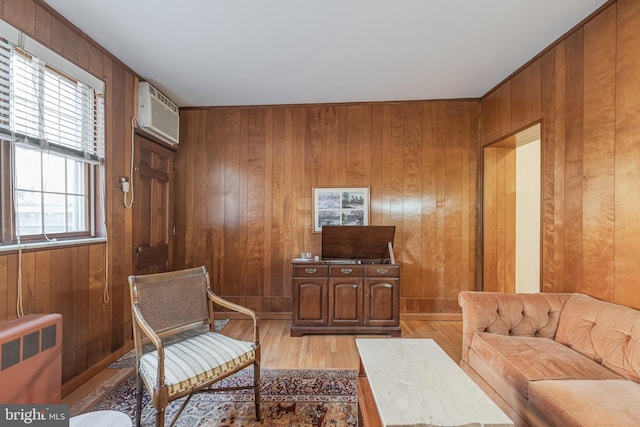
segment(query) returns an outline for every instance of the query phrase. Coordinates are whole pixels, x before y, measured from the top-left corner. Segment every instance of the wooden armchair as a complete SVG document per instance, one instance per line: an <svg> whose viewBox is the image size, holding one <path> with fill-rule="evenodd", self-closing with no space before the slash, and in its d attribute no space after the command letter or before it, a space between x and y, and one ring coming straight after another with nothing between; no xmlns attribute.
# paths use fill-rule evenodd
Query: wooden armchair
<svg viewBox="0 0 640 427"><path fill-rule="evenodd" d="M258 318L253 311L225 300L214 294L210 288L209 277L205 266L186 270L129 277L132 306L133 330L135 346L137 382L136 425L140 427L143 384L148 389L155 411L157 427L164 427L165 409L170 401L188 396L171 423L173 425L195 392L211 392L235 389L254 388L256 419L260 422L260 354ZM254 320L254 342L240 341L214 332L213 303L246 315ZM253 383L245 386L230 388L210 387L215 383L252 364L254 371ZM163 345L163 339L179 333L188 337L173 344ZM152 342L155 350L143 354L143 342ZM197 334L186 331L197 330L205 330Z"/></svg>

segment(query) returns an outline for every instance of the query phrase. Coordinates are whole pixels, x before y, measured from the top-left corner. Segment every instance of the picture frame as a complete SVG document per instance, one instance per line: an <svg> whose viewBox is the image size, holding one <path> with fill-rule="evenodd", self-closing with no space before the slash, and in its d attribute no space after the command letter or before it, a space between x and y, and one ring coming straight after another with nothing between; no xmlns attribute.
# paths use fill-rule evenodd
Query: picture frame
<svg viewBox="0 0 640 427"><path fill-rule="evenodd" d="M370 191L369 187L313 187L313 233L321 233L323 225L349 226L368 225L369 221L370 199Z"/></svg>

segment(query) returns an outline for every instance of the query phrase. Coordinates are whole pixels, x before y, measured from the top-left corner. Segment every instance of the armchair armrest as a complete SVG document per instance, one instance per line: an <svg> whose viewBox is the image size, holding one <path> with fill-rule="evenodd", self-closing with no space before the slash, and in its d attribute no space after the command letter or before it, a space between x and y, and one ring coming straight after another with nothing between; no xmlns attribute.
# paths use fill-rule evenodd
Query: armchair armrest
<svg viewBox="0 0 640 427"><path fill-rule="evenodd" d="M162 340L145 320L137 304L133 304L133 322L147 337L158 351L159 356L163 348ZM137 339L141 339L140 331L138 331L133 338Z"/></svg>
<svg viewBox="0 0 640 427"><path fill-rule="evenodd" d="M252 310L246 307L236 304L225 299L217 295L209 289L207 291L209 300L225 308L241 313L249 317L253 320L254 328L254 342L257 347L259 344L259 319L256 313Z"/></svg>
<svg viewBox="0 0 640 427"><path fill-rule="evenodd" d="M164 345L161 339L144 318L138 304L133 304L132 320L134 324L134 339L136 343L135 347L136 359L136 372L138 372L139 366L139 360L142 353L142 341L141 332L143 332L157 350L158 365L157 370L157 376L158 382L155 386L159 389L163 387L165 383L164 368Z"/></svg>
<svg viewBox="0 0 640 427"><path fill-rule="evenodd" d="M462 291L459 295L458 301L462 309L463 319L463 329L462 362L468 362L469 350L473 336L476 332L484 332L507 335L544 337L554 339L561 311L566 301L574 294L566 293L511 294L494 292Z"/></svg>

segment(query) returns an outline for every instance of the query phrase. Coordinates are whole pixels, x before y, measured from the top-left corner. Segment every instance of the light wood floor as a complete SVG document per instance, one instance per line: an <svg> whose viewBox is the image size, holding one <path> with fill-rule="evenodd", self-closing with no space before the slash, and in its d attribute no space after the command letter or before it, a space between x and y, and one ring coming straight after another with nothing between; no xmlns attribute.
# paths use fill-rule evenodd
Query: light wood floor
<svg viewBox="0 0 640 427"><path fill-rule="evenodd" d="M362 337L385 337L376 335L307 335L300 337L290 337L289 332L290 320L260 320L260 332L262 369L359 369L359 358L354 339ZM462 321L433 321L401 320L402 338L433 338L455 362L459 363L461 357L462 335ZM71 414L83 412L91 407L105 393L109 391L112 385L128 375L133 369L106 369L63 399L63 403L71 405ZM221 332L232 337L245 340L252 340L252 322L245 320L231 320Z"/></svg>

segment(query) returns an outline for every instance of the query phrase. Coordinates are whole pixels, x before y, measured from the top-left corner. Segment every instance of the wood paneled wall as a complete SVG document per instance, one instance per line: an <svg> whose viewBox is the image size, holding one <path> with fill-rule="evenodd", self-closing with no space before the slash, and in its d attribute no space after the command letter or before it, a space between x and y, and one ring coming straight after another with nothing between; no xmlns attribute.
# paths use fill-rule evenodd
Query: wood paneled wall
<svg viewBox="0 0 640 427"><path fill-rule="evenodd" d="M640 199L637 192L640 187L640 36L640 2L633 0L620 0L607 7L482 99L481 105L480 132L481 144L486 145L537 120L542 119L542 287L547 292L583 292L598 298L640 308L640 261Z"/></svg>
<svg viewBox="0 0 640 427"><path fill-rule="evenodd" d="M483 168L481 173L483 184L482 220L480 220L482 229L482 244L480 248L482 255L482 282L484 291L498 292L516 292L516 183L515 177L516 167L516 147L491 146L490 148L485 147L482 153L483 159Z"/></svg>
<svg viewBox="0 0 640 427"><path fill-rule="evenodd" d="M457 295L460 290L475 289L477 281L477 209L479 149L477 133L478 101L432 101L427 102L370 103L339 105L276 106L186 109L181 110L181 136L176 177L176 216L177 230L174 268L206 265L210 271L213 289L224 296L261 312L290 315L291 303L290 260L302 251L321 252L321 235L312 231L312 186L369 186L371 190L370 224L396 226L395 253L402 266L401 313L458 313Z"/></svg>
<svg viewBox="0 0 640 427"><path fill-rule="evenodd" d="M108 243L23 252L21 264L22 270L23 306L26 314L57 312L63 316L63 393L70 391L107 362L131 337L131 319L127 277L132 272L131 241L131 213L122 206L122 193L115 189L116 175L128 175L130 120L133 115L135 75L123 65L41 1L25 0L18 1L0 0L0 12L1 18L63 56L106 82L106 221L108 229ZM17 253L1 253L0 258L0 321L17 318L16 303L19 258ZM108 276L109 302L103 302L104 278ZM108 271L104 271L106 264L105 250L108 252Z"/></svg>

